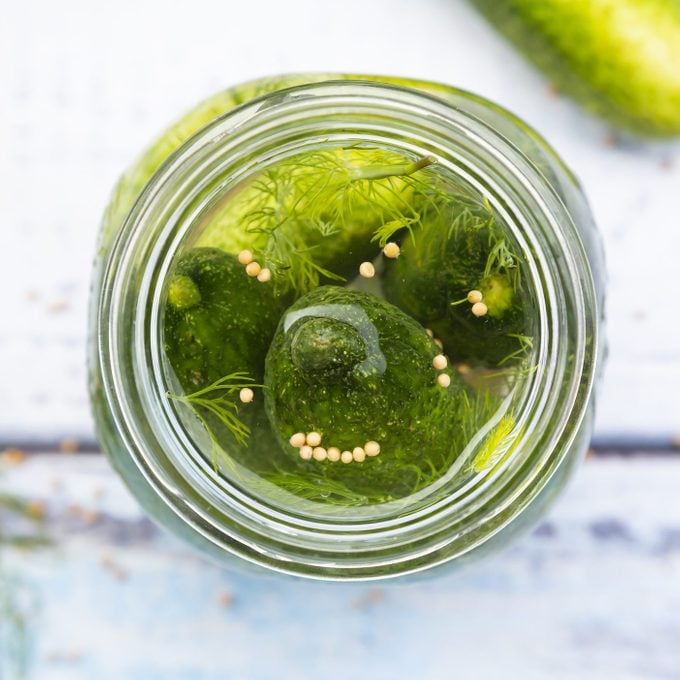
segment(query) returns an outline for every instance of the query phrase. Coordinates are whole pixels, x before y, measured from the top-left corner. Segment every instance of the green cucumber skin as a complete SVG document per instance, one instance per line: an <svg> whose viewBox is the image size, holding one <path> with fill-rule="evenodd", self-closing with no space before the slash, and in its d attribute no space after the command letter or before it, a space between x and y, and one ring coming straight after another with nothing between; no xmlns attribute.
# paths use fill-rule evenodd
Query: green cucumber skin
<svg viewBox="0 0 680 680"><path fill-rule="evenodd" d="M383 440L392 428L399 427L415 395L435 388L436 374L431 361L439 351L420 325L396 308L371 294L348 290L335 286L323 286L300 298L284 315L267 357L265 379L267 390L266 400L271 419L281 433L283 443L297 431L320 431L326 435L325 444L352 450L370 440ZM285 323L296 311L331 306L343 308L341 320L346 325L368 318L379 334L379 351L385 356L385 372L376 371L366 375L351 371L340 380L321 374L316 381L312 371L306 373L300 369L295 356L295 340L300 334L300 326L317 323L320 316L304 316L286 330ZM374 351L365 343L364 358ZM327 325L335 322L336 317L326 320Z"/></svg>
<svg viewBox="0 0 680 680"><path fill-rule="evenodd" d="M411 493L420 475L431 474L432 467L446 469L462 446L461 417L465 388L456 374L448 371L453 381L448 389L438 386L432 360L440 351L422 326L392 305L374 295L333 286L323 286L297 300L284 314L266 359L265 382L265 406L273 427L279 434L282 447L304 469L344 484L355 492L370 495L379 488L392 498ZM300 370L293 359L291 345L301 324L316 322L317 316L304 316L286 328L290 314L306 309L328 305L347 306L342 318L355 321L368 318L378 334L380 351L386 360L385 371L351 372L343 379L321 375L318 380ZM350 450L374 439L381 444L381 454L362 463L302 462L288 440L293 433L316 431L322 433L322 446ZM365 356L372 356L372 351L367 343Z"/></svg>
<svg viewBox="0 0 680 680"><path fill-rule="evenodd" d="M288 301L276 298L270 284L262 283L247 275L244 268L234 256L212 248L194 248L180 258L173 272L173 280L185 281L184 276L194 282L200 293L200 300L190 306L167 304L164 331L166 355L181 385L187 393L200 389L231 373L246 372L258 383L262 381L264 369L264 359L281 314Z"/></svg>
<svg viewBox="0 0 680 680"><path fill-rule="evenodd" d="M264 376L264 359L282 312L291 299L277 299L270 283L262 283L248 276L236 257L214 248L193 248L178 259L170 283L171 292L166 309L164 323L164 339L166 356L184 392L188 394L208 386L227 375L237 372L246 372L257 384L261 384ZM255 398L252 403L240 406L237 417L252 430L246 446L239 445L231 433L210 413L204 410L200 412L224 448L235 461L243 462L247 459L250 466L264 468L268 465L268 458L277 452L278 444L265 413L261 389L255 388ZM190 295L185 293L188 282L192 282L200 295L200 301L189 283ZM180 282L180 292L172 291L173 282Z"/></svg>
<svg viewBox="0 0 680 680"><path fill-rule="evenodd" d="M433 331L435 337L442 341L447 355L456 362L465 362L475 366L496 367L520 347L515 335L524 335L526 331L526 296L521 288L514 292L501 272L487 279L483 276L489 254L490 232L487 227L477 231L465 230L448 238L448 225L439 220L430 220L418 232L415 243L408 237L404 239L400 258L387 264L383 276L383 292L389 301ZM485 317L474 317L469 303L452 304L465 299L470 290L480 290L485 296L489 311ZM489 284L498 278L508 290L508 304L496 310L488 296Z"/></svg>
<svg viewBox="0 0 680 680"><path fill-rule="evenodd" d="M680 2L676 0L470 0L490 22L551 78L557 88L579 100L588 110L635 134L654 136L674 136L680 134Z"/></svg>

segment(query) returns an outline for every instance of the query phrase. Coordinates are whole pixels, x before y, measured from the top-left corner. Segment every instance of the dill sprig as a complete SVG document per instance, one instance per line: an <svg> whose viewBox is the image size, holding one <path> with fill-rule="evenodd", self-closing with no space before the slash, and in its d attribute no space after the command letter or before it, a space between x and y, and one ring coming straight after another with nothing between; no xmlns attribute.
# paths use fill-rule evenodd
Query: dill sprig
<svg viewBox="0 0 680 680"><path fill-rule="evenodd" d="M493 274L501 272L506 275L515 293L519 289L520 281L520 269L518 257L505 238L499 237L494 243L488 256L484 272L484 278L490 278Z"/></svg>
<svg viewBox="0 0 680 680"><path fill-rule="evenodd" d="M507 277L515 292L520 288L521 274L519 257L507 238L504 231L500 226L492 205L486 196L479 197L465 192L460 188L454 190L450 187L445 197L429 197L437 206L437 212L440 217L444 214L449 222L447 239L457 239L462 236L469 237L476 232L486 232L489 251L482 276L484 280L501 273ZM450 303L455 306L466 300L461 300Z"/></svg>
<svg viewBox="0 0 680 680"><path fill-rule="evenodd" d="M274 472L266 472L262 475L267 481L300 498L310 501L323 501L344 506L360 506L368 503L383 502L390 499L381 495L378 499L354 491L342 482L330 479L322 473L306 472L303 477L298 471L288 471L281 470Z"/></svg>
<svg viewBox="0 0 680 680"><path fill-rule="evenodd" d="M515 425L515 419L509 414L505 414L487 436L471 463L469 469L477 473L486 471L508 458L516 447L519 441L519 436L512 436Z"/></svg>
<svg viewBox="0 0 680 680"><path fill-rule="evenodd" d="M50 543L43 531L43 511L41 505L0 491L0 519L4 520L0 524L0 546L10 546L20 548L31 548L45 545ZM19 533L11 530L14 524L20 525L25 523L32 530L26 533Z"/></svg>
<svg viewBox="0 0 680 680"><path fill-rule="evenodd" d="M527 362L523 362L514 367L505 368L493 371L489 371L480 376L480 380L487 380L499 378L504 378L508 384L514 380L531 375L536 372L538 368L538 364L528 364Z"/></svg>
<svg viewBox="0 0 680 680"><path fill-rule="evenodd" d="M518 341L519 345L518 349L508 355L500 361L498 363L499 367L515 359L524 358L528 356L533 349L534 340L532 336L525 335L514 333L508 333L506 336L514 338Z"/></svg>
<svg viewBox="0 0 680 680"><path fill-rule="evenodd" d="M170 399L180 402L190 407L207 432L212 442L212 453L213 465L217 472L217 455L222 449L215 434L206 417L203 413L213 415L232 435L238 444L245 446L251 433L250 427L238 417L239 407L234 394L246 387L265 387L257 383L245 372L234 372L219 379L207 386L189 394L177 395L168 392L166 396Z"/></svg>
<svg viewBox="0 0 680 680"><path fill-rule="evenodd" d="M422 211L413 198L415 192L425 192L429 183L421 176L426 168L436 162L432 155L412 160L402 154L382 149L355 146L310 151L288 159L264 171L227 202L212 218L203 241L223 248L224 233L233 232L225 238L238 240L238 247L229 241L230 251L237 252L236 247L248 248L263 263L273 271L273 281L279 293L293 292L299 296L315 288L324 280L345 282L342 260L352 251L362 251L369 259L377 253L375 243L381 247L401 229L413 230L423 219ZM234 231L224 226L232 223L238 226Z"/></svg>
<svg viewBox="0 0 680 680"><path fill-rule="evenodd" d="M518 343L518 348L508 354L498 362L496 370L486 370L482 372L477 376L480 381L487 381L502 378L508 386L520 378L528 377L536 371L539 365L530 361L534 346L534 337L517 333L507 333L505 337L514 338ZM511 366L506 365L512 362Z"/></svg>

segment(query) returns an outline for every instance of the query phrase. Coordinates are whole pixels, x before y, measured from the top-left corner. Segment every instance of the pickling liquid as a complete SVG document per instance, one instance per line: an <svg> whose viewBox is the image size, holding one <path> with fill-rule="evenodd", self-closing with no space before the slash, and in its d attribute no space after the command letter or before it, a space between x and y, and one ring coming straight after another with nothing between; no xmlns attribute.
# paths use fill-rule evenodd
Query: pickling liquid
<svg viewBox="0 0 680 680"><path fill-rule="evenodd" d="M453 492L478 475L489 475L512 455L521 428L518 419L536 361L537 329L532 283L524 250L489 200L430 156L410 156L395 150L353 144L306 151L254 173L215 202L198 220L192 236L176 259L169 281L164 317L164 342L169 398L183 424L215 471L246 492L286 507L370 506Z"/></svg>

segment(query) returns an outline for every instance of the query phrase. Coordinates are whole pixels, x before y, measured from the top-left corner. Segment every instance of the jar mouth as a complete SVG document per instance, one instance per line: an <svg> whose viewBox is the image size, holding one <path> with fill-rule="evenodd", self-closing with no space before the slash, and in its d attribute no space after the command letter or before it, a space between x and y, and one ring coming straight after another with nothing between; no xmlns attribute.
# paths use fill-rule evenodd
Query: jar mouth
<svg viewBox="0 0 680 680"><path fill-rule="evenodd" d="M179 148L154 174L130 213L106 263L97 323L98 355L107 405L134 461L153 488L182 521L223 550L274 570L325 579L372 579L419 571L470 552L504 528L539 494L561 464L584 419L594 379L598 351L596 294L585 252L569 214L548 180L519 150L485 123L433 96L407 88L362 81L329 81L272 92L218 117ZM428 154L477 189L511 228L528 257L539 324L537 364L517 427L520 433L512 455L469 490L406 510L398 504L345 516L292 514L253 496L212 469L165 397L168 389L161 353L164 288L173 260L205 206L217 195L226 193L267 162L295 155L312 144L358 138L377 145L386 144L412 154Z"/></svg>

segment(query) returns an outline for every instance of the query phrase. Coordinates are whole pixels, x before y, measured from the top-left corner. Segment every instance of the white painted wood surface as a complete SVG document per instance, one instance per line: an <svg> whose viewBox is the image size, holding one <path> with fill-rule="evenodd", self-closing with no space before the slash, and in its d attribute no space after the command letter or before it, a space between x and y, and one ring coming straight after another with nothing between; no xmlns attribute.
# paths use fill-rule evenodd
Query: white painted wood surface
<svg viewBox="0 0 680 680"><path fill-rule="evenodd" d="M677 456L620 459L609 457L589 460L541 526L503 553L466 571L410 585L369 586L310 583L287 578L251 577L228 572L206 562L147 521L101 456L37 455L0 475L0 488L44 504L52 546L32 552L4 551L0 565L0 585L12 578L17 614L26 614L28 678L78 680L222 679L365 678L388 680L404 678L475 680L576 680L671 680L680 676L680 460ZM0 625L0 678L14 680L17 658L9 658L7 644L14 632L6 619Z"/></svg>
<svg viewBox="0 0 680 680"><path fill-rule="evenodd" d="M599 437L669 439L680 431L680 323L678 319L680 231L677 202L680 191L680 145L676 143L615 143L606 125L587 116L570 101L550 94L547 82L461 0L392 0L325 2L310 0L226 2L199 0L98 3L70 0L54 3L26 0L3 7L0 35L0 300L0 439L53 439L62 435L92 436L85 391L84 343L89 271L99 217L117 175L164 125L204 96L236 82L269 73L311 70L381 72L433 79L471 89L508 107L545 134L583 181L606 242L610 274L609 307L610 362L599 402Z"/></svg>

